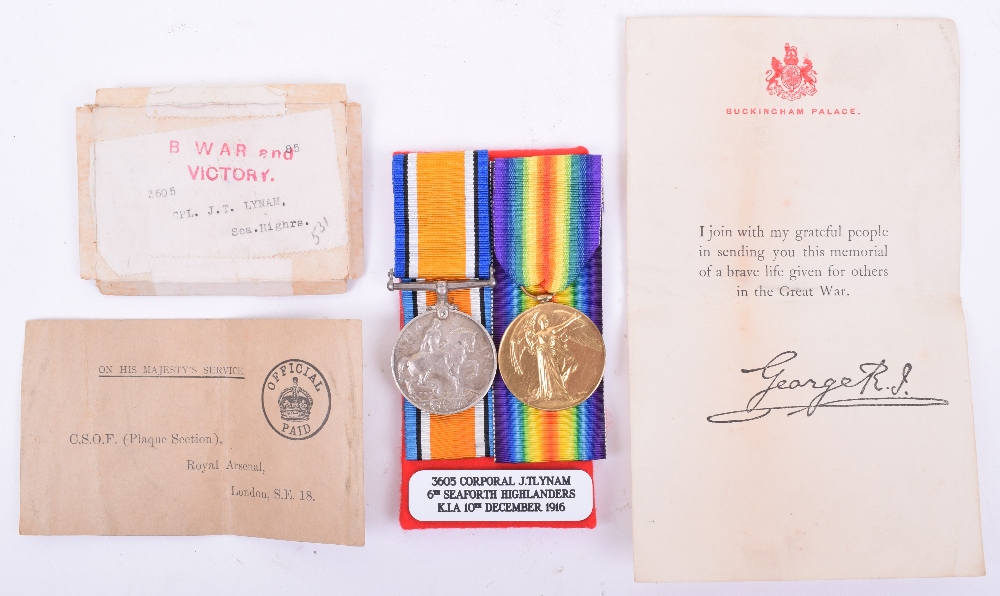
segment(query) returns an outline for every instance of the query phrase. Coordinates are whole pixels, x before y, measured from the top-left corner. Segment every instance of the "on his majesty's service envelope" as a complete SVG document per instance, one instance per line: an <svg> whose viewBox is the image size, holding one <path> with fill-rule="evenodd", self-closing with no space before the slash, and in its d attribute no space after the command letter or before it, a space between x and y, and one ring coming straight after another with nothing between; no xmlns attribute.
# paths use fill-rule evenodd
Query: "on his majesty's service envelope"
<svg viewBox="0 0 1000 596"><path fill-rule="evenodd" d="M635 578L644 581L713 581L975 575L984 573L966 331L959 291L960 214L958 33L951 21L923 19L799 19L727 18L630 19L627 24L628 290Z"/></svg>
<svg viewBox="0 0 1000 596"><path fill-rule="evenodd" d="M289 540L356 545L364 544L361 323L349 320L66 320L27 322L22 389L21 507L21 534L168 535L232 534Z"/></svg>

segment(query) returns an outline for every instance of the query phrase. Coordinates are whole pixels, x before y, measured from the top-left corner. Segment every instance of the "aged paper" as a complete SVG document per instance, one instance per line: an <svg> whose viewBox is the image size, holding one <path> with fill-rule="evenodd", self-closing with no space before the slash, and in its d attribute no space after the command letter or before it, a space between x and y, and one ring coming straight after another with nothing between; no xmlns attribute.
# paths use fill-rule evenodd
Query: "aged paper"
<svg viewBox="0 0 1000 596"><path fill-rule="evenodd" d="M81 270L83 278L96 279L101 292L115 294L259 294L282 295L342 292L363 267L360 107L347 101L343 85L251 85L245 86L98 90L96 104L78 109L77 130L79 182Z"/></svg>
<svg viewBox="0 0 1000 596"><path fill-rule="evenodd" d="M347 222L337 159L333 114L319 110L277 118L256 118L175 131L99 141L95 143L95 197L99 249L111 268L120 276L160 271L158 259L225 259L248 265L276 255L347 247ZM281 139L297 140L286 148Z"/></svg>
<svg viewBox="0 0 1000 596"><path fill-rule="evenodd" d="M635 576L638 581L714 581L976 575L984 573L966 334L958 283L960 248L958 38L953 22L940 20L725 18L646 18L627 21L628 296Z"/></svg>
<svg viewBox="0 0 1000 596"><path fill-rule="evenodd" d="M21 534L172 535L234 534L268 538L354 545L364 544L361 323L355 320L179 320L87 321L28 321L26 332L22 387Z"/></svg>

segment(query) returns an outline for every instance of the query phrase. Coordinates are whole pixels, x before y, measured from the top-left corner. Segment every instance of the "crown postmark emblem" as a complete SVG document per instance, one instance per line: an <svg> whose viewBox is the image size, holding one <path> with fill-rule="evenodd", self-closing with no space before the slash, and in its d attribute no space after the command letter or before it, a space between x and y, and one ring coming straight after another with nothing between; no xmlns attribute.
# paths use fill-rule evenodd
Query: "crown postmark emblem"
<svg viewBox="0 0 1000 596"><path fill-rule="evenodd" d="M771 62L771 69L767 71L767 93L791 101L807 96L813 96L816 92L817 73L813 68L812 61L806 56L799 65L798 48L785 42L785 55L783 61L773 56Z"/></svg>
<svg viewBox="0 0 1000 596"><path fill-rule="evenodd" d="M276 433L290 440L303 440L314 436L322 429L329 417L332 405L330 388L325 378L319 370L308 362L298 359L291 359L282 362L272 368L265 379L262 389L262 409L267 422Z"/></svg>
<svg viewBox="0 0 1000 596"><path fill-rule="evenodd" d="M283 421L297 422L301 421L305 421L309 419L313 403L312 399L308 392L298 386L298 378L293 376L292 379L293 386L285 389L281 392L278 400L280 416Z"/></svg>

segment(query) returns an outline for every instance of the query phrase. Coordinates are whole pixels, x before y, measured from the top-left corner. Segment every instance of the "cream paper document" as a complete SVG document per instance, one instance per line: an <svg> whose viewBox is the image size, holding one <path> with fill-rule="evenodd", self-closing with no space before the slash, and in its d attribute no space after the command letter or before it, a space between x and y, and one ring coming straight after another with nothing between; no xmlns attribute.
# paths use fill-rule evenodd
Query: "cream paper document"
<svg viewBox="0 0 1000 596"><path fill-rule="evenodd" d="M718 581L955 576L984 574L975 445L965 325L959 291L960 211L958 33L948 20L725 18L640 18L627 20L628 298L635 574L637 581Z"/></svg>

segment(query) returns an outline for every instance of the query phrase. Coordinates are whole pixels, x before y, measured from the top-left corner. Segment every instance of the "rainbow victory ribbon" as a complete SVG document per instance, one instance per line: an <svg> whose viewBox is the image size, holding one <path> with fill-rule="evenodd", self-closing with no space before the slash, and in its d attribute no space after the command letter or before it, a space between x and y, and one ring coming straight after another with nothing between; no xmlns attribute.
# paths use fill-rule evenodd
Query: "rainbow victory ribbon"
<svg viewBox="0 0 1000 596"><path fill-rule="evenodd" d="M573 154L493 159L492 206L496 287L493 293L493 333L497 345L512 321L520 314L537 305L538 301L528 295L553 294L552 302L568 305L582 312L602 329L601 232L602 188L602 157L597 155ZM494 384L495 457L498 462L513 463L602 459L606 456L603 382L589 399L574 407L559 411L543 411L526 405L513 396L498 374Z"/></svg>

